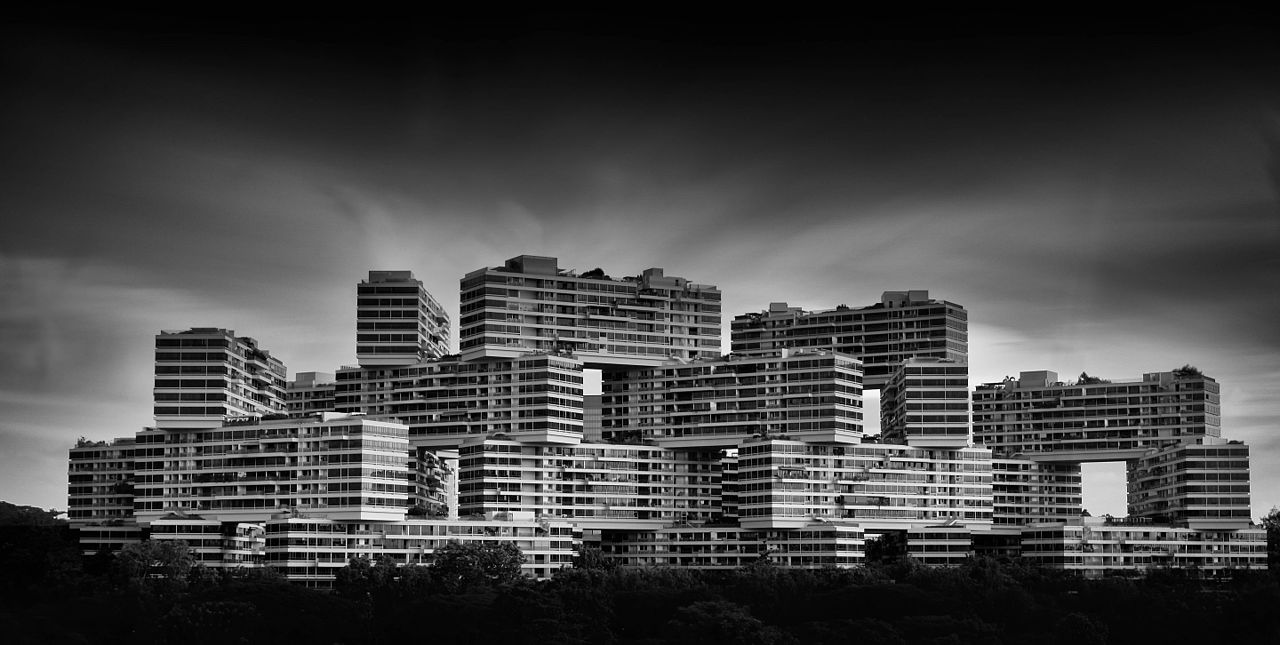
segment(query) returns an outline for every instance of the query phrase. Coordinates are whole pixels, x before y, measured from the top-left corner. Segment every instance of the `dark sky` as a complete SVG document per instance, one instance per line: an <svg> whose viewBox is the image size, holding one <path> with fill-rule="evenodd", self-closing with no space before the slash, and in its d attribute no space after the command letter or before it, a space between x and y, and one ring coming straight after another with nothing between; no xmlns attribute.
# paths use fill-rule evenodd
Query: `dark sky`
<svg viewBox="0 0 1280 645"><path fill-rule="evenodd" d="M969 308L974 383L1035 369L1127 379L1192 363L1223 383L1223 434L1253 445L1255 515L1280 503L1280 224L1280 37L1243 9L1204 4L1176 14L1014 15L997 11L780 15L556 15L301 16L75 14L55 8L7 18L0 36L0 213L0 499L64 508L66 448L77 438L126 437L150 422L151 338L158 330L218 325L254 337L297 372L354 363L354 286L369 269L411 269L456 317L458 277L522 253L559 256L562 266L629 275L651 266L723 289L727 318L781 300L809 308L870 304L885 290L923 289ZM1123 481L1114 468L1097 475L1112 492L1085 505L1123 514Z"/></svg>

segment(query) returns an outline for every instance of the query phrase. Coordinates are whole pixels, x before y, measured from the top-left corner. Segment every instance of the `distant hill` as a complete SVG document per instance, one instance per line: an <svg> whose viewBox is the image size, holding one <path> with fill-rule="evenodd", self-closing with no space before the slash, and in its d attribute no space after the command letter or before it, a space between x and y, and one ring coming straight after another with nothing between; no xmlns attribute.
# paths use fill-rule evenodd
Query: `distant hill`
<svg viewBox="0 0 1280 645"><path fill-rule="evenodd" d="M52 509L46 510L31 506L22 506L0 501L0 526L53 526L66 524L65 520L58 519L60 512Z"/></svg>

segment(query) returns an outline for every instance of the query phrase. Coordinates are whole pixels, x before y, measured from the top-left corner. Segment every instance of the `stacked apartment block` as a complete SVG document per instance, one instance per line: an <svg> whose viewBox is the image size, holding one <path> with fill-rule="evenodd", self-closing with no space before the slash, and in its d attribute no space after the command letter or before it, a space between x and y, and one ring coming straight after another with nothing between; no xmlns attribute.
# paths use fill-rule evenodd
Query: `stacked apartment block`
<svg viewBox="0 0 1280 645"><path fill-rule="evenodd" d="M732 354L721 356L720 291L652 268L625 278L561 269L554 257L520 256L461 278L460 355L446 355L450 321L435 299L407 271L374 271L357 286L357 365L303 374L285 386L282 365L250 339L210 327L159 334L156 346L156 426L110 443L82 442L70 452L70 514L87 552L143 539L185 539L208 566L273 566L297 581L324 587L351 557L386 558L403 565L428 562L434 549L449 541L513 541L526 553L528 574L548 577L586 543L622 564L722 568L762 561L797 567L855 566L865 562L868 542L897 533L911 556L930 565L950 566L976 554L1023 555L1044 565L1097 575L1170 565L1215 569L1265 566L1265 536L1249 522L1247 446L1220 439L1217 383L1189 369L1147 375L1138 383L1061 383L1048 371L968 389L966 310L921 291L886 292L874 306L808 312L782 304L732 320ZM1081 518L1081 462L1120 460L1129 462L1129 519ZM881 389L881 436L863 437L863 387ZM600 370L601 394L584 391L584 371Z"/></svg>

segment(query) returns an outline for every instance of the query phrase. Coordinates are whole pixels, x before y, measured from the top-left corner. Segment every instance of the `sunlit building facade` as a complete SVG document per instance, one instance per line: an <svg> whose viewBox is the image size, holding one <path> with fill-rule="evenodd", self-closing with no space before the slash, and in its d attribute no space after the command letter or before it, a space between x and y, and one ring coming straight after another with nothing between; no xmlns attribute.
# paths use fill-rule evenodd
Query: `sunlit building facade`
<svg viewBox="0 0 1280 645"><path fill-rule="evenodd" d="M216 328L193 328L182 331L163 331L155 337L155 359L154 404L155 427L161 429L207 428L220 426L225 421L254 419L285 412L286 373L284 364L258 345L253 338L235 336L234 331Z"/></svg>
<svg viewBox="0 0 1280 645"><path fill-rule="evenodd" d="M1081 464L1074 462L1042 462L1019 458L995 456L992 461L993 522L996 526L1021 526L1026 524L1058 521L1065 522L1077 520L1084 512Z"/></svg>
<svg viewBox="0 0 1280 645"><path fill-rule="evenodd" d="M317 511L332 519L357 520L396 520L404 517L409 498L408 427L396 423L335 414L324 419L275 421L256 424L234 424L216 428L141 432L136 435L134 515L144 525L171 513L199 514L204 519L232 522L260 521L271 514L287 510Z"/></svg>
<svg viewBox="0 0 1280 645"><path fill-rule="evenodd" d="M1128 516L1146 518L1158 522L1195 529L1216 530L1243 529L1251 526L1249 447L1242 442L1206 437L1196 441L1150 450L1141 457L1128 463Z"/></svg>
<svg viewBox="0 0 1280 645"><path fill-rule="evenodd" d="M568 565L584 540L618 563L720 569L764 562L790 567L859 566L872 539L899 538L909 556L930 566L954 566L979 555L1022 556L1042 566L1098 575L1182 566L1211 571L1256 567L1265 560L1265 534L1250 523L1248 446L1220 439L1219 384L1190 367L1119 383L1090 378L1067 384L1045 370L968 390L967 311L922 291L886 292L875 306L807 312L781 304L733 320L733 354L720 356L721 292L651 268L628 278L560 269L555 258L524 255L462 277L461 354L448 355L449 317L408 271L374 271L357 286L357 366L301 374L285 387L284 365L250 339L216 327L156 335L155 426L114 442L80 441L68 454L68 509L86 553L148 539L184 541L200 563L216 568L272 566L299 583L326 588L351 558L378 558L404 566L426 564L446 542L515 543L526 555L525 572L543 578ZM1083 518L1081 462L1121 460L1129 463L1129 520ZM863 387L881 389L881 437L863 435ZM586 394L584 370L601 370L601 395Z"/></svg>
<svg viewBox="0 0 1280 645"><path fill-rule="evenodd" d="M739 523L745 528L798 528L815 519L857 521L863 528L901 530L913 526L951 521L967 525L990 526L993 514L991 454L980 448L926 449L890 444L862 444L849 446L814 444L800 441L762 438L745 441L738 450L736 469Z"/></svg>
<svg viewBox="0 0 1280 645"><path fill-rule="evenodd" d="M712 570L729 570L753 564L765 563L788 568L817 569L828 567L851 567L865 564L865 538L863 529L858 524L821 521L811 521L803 526L788 530L752 529L739 526L719 525L696 526L678 525L647 531L611 531L604 534L600 546L603 555L623 566L644 567L657 566Z"/></svg>
<svg viewBox="0 0 1280 645"><path fill-rule="evenodd" d="M414 446L456 448L469 438L501 434L533 442L576 443L582 440L582 413L583 381L581 361L571 355L529 354L513 358L464 361L452 356L411 365L343 368L336 373L335 404L338 411L394 420L408 426L410 441Z"/></svg>
<svg viewBox="0 0 1280 645"><path fill-rule="evenodd" d="M410 271L370 271L367 279L357 284L356 335L357 356L360 366L401 365L418 363L425 360L442 356L448 353L451 336L450 320L445 310Z"/></svg>
<svg viewBox="0 0 1280 645"><path fill-rule="evenodd" d="M914 357L903 361L893 373L881 391L881 435L884 442L931 448L963 448L971 445L971 428L969 406L968 368L966 364L949 359Z"/></svg>
<svg viewBox="0 0 1280 645"><path fill-rule="evenodd" d="M673 450L654 445L614 444L543 445L500 439L475 439L461 446L459 477L461 513L526 512L539 517L564 518L585 530L654 528L680 523L721 521L721 454L717 451L691 451Z"/></svg>
<svg viewBox="0 0 1280 645"><path fill-rule="evenodd" d="M910 358L929 357L966 363L968 352L968 313L962 306L948 301L932 299L926 290L884 291L880 302L869 306L852 308L844 305L829 310L809 311L780 302L772 303L765 311L735 316L731 324L731 347L734 354L767 354L786 348L831 350L857 357L863 364L866 388L878 389L885 385L900 363Z"/></svg>
<svg viewBox="0 0 1280 645"><path fill-rule="evenodd" d="M1232 570L1265 569L1267 565L1267 543L1265 530L1256 527L1229 531L1212 531L1153 524L1143 518L1118 519L1084 517L1072 522L1062 523L1032 524L1022 528L1021 555L1028 562L1049 568L1062 569L1090 577L1144 573L1156 569L1185 569L1210 574L1229 574Z"/></svg>
<svg viewBox="0 0 1280 645"><path fill-rule="evenodd" d="M598 270L581 273L559 268L557 258L525 255L509 259L503 266L479 269L461 279L459 334L462 359L469 360L484 358L514 358L529 352L570 351L590 365L656 365L673 358L689 359L721 353L721 293L713 286L693 283L682 277L666 276L661 268L649 268L636 275L615 279Z"/></svg>
<svg viewBox="0 0 1280 645"><path fill-rule="evenodd" d="M784 435L796 439L825 443L856 443L862 438L862 367L855 358L835 352L780 350L771 356L724 357L674 362L616 372L602 382L602 436L607 440L651 440L663 446L674 448L708 448L731 447L755 435Z"/></svg>
<svg viewBox="0 0 1280 645"><path fill-rule="evenodd" d="M973 393L973 429L975 442L1001 454L1019 454L1041 460L1085 462L1100 461L1125 461L1139 458L1150 449L1180 443L1191 438L1220 436L1220 398L1218 382L1196 371L1147 372L1140 381L1109 382L1102 379L1065 383L1052 371L1021 372L1020 378L979 385Z"/></svg>

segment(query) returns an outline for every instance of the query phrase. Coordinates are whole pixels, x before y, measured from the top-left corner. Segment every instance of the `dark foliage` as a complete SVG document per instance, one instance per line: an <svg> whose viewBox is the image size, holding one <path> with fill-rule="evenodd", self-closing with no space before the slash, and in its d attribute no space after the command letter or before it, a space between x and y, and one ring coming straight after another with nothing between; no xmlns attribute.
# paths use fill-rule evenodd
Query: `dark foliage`
<svg viewBox="0 0 1280 645"><path fill-rule="evenodd" d="M1 532L3 565L0 629L8 643L203 643L276 642L371 643L421 641L436 643L548 643L621 645L667 643L855 644L960 643L1280 642L1280 579L1271 572L1237 572L1227 581L1203 580L1180 570L1157 572L1144 579L1086 579L1006 561L976 560L955 569L930 569L898 557L861 569L791 570L762 563L737 570L706 572L660 568L640 570L609 567L593 554L583 557L584 568L566 570L549 582L510 576L510 559L488 559L467 551L436 558L434 566L396 567L385 561L356 560L344 569L334 592L320 592L290 584L269 570L218 571L187 565L167 553L141 546L131 564L109 554L81 558L69 537L47 528L27 527L25 533ZM158 586L136 581L140 561L153 574L158 567L183 572L181 584Z"/></svg>
<svg viewBox="0 0 1280 645"><path fill-rule="evenodd" d="M1185 365L1172 371L1176 378L1197 378L1202 376L1202 372L1196 367L1186 363Z"/></svg>
<svg viewBox="0 0 1280 645"><path fill-rule="evenodd" d="M0 526L48 526L65 525L67 521L58 519L60 512L53 509L46 510L35 507L12 504L8 502L0 501Z"/></svg>
<svg viewBox="0 0 1280 645"><path fill-rule="evenodd" d="M1265 528L1267 534L1268 552L1268 568L1273 571L1280 571L1280 508L1273 507L1269 513L1260 520L1260 524Z"/></svg>

